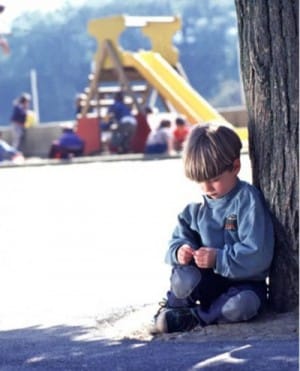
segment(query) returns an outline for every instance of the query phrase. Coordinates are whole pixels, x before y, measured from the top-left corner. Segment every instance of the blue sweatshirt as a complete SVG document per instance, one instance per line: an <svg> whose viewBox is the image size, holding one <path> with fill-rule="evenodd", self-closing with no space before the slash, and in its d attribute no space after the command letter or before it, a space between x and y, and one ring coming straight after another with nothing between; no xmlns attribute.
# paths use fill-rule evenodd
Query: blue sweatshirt
<svg viewBox="0 0 300 371"><path fill-rule="evenodd" d="M131 112L129 108L125 103L118 101L117 101L110 107L109 112L114 114L115 118L118 122L124 117L127 116L131 116Z"/></svg>
<svg viewBox="0 0 300 371"><path fill-rule="evenodd" d="M218 199L211 199L205 196L202 204L189 204L178 217L178 224L173 233L166 256L166 263L173 265L178 264L177 255L178 248L184 244L188 244L195 250L202 246L217 248L216 264L214 268L215 273L234 280L263 280L267 277L269 268L272 260L274 247L274 237L272 221L261 194L255 187L243 181L238 180L237 184L228 194Z"/></svg>
<svg viewBox="0 0 300 371"><path fill-rule="evenodd" d="M84 148L84 141L71 129L65 129L58 141L58 144L63 148L73 150L71 149L76 149L80 150Z"/></svg>
<svg viewBox="0 0 300 371"><path fill-rule="evenodd" d="M11 121L14 122L24 125L26 120L27 115L26 110L23 106L17 104L17 105L14 106L11 118Z"/></svg>

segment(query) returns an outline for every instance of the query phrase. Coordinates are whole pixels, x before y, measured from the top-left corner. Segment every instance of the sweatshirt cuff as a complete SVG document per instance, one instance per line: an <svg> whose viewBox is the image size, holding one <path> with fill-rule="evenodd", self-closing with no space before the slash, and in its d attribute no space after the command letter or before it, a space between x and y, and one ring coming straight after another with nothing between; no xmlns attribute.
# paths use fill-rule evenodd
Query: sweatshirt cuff
<svg viewBox="0 0 300 371"><path fill-rule="evenodd" d="M217 249L216 260L214 270L214 272L218 274L222 274L222 266L223 254L223 250L219 249Z"/></svg>

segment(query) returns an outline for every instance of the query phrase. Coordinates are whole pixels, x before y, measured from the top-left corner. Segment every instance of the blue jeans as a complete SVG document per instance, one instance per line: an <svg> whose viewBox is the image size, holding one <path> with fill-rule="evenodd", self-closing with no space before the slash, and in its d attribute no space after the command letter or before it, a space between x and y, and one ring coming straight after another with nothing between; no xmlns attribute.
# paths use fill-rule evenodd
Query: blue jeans
<svg viewBox="0 0 300 371"><path fill-rule="evenodd" d="M266 304L267 296L267 289L265 281L234 281L214 273L212 269L200 269L202 275L201 280L190 295L186 298L182 299L177 298L171 290L167 292L167 307L172 308L179 308L186 307L193 308L199 319L202 324L209 324L221 322L238 322L248 320L257 315L261 309Z"/></svg>
<svg viewBox="0 0 300 371"><path fill-rule="evenodd" d="M21 150L24 143L26 129L25 129L24 125L17 123L13 122L12 125L12 147L13 147L17 150Z"/></svg>
<svg viewBox="0 0 300 371"><path fill-rule="evenodd" d="M145 154L162 154L166 153L168 149L167 144L163 143L159 143L155 144L150 144L146 145L145 150Z"/></svg>

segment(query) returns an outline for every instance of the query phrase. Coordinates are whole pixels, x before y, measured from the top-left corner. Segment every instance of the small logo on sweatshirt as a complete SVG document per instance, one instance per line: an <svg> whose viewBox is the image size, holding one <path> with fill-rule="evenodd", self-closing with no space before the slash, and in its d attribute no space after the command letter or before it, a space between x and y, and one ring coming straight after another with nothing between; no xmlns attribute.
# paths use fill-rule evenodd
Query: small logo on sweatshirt
<svg viewBox="0 0 300 371"><path fill-rule="evenodd" d="M236 231L237 229L237 216L234 214L230 214L225 220L225 224L224 228L225 230Z"/></svg>

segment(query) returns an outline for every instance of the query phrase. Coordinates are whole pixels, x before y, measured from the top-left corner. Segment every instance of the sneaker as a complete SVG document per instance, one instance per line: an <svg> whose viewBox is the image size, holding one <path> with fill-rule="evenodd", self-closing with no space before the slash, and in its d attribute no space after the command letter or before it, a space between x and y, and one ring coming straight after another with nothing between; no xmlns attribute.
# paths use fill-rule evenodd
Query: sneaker
<svg viewBox="0 0 300 371"><path fill-rule="evenodd" d="M199 322L196 316L191 308L162 308L158 313L154 320L155 320L155 324L153 333L169 333L178 332L189 331L199 324Z"/></svg>
<svg viewBox="0 0 300 371"><path fill-rule="evenodd" d="M154 315L152 320L148 327L148 332L153 335L157 334L158 332L156 326L156 320L160 313L167 308L167 300L168 299L164 298L158 303L159 305L159 307L155 315Z"/></svg>

